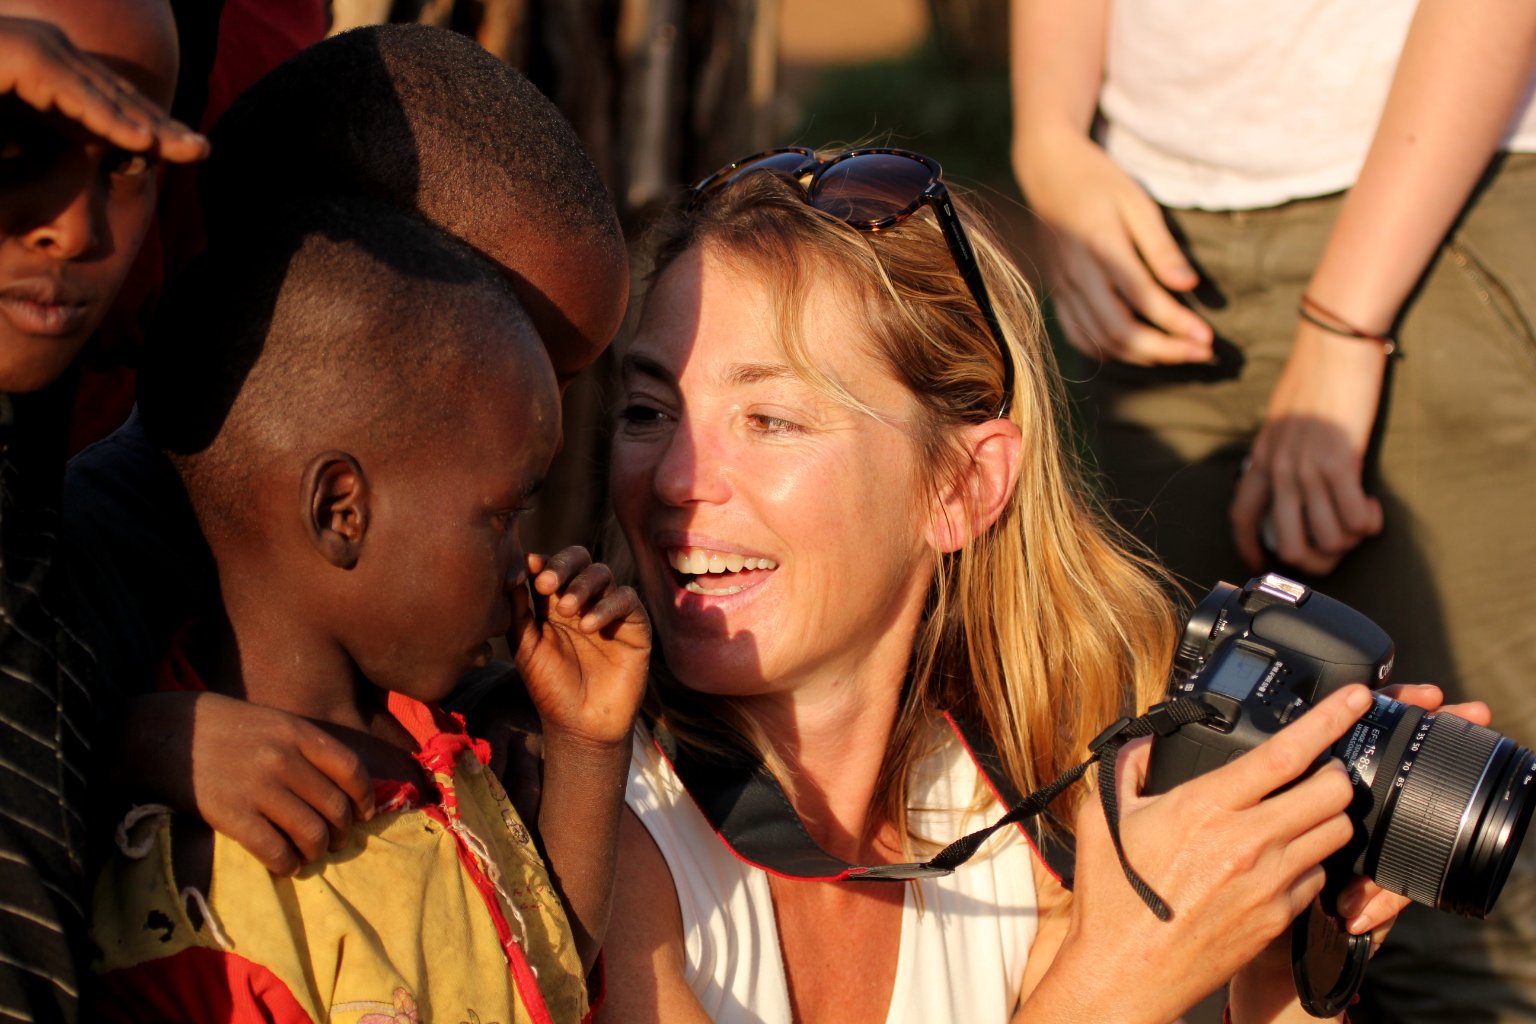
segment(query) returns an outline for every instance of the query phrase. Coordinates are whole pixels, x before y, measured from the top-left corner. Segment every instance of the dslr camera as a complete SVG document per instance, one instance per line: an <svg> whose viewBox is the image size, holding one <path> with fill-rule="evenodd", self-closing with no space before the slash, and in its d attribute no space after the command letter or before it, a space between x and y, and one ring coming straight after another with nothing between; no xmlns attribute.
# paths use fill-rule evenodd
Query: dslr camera
<svg viewBox="0 0 1536 1024"><path fill-rule="evenodd" d="M1480 918L1493 909L1536 805L1536 756L1503 735L1450 714L1426 712L1377 693L1372 707L1328 752L1345 763L1356 791L1349 814L1356 827L1356 839L1327 865L1333 881L1358 873L1421 904ZM1271 573L1240 587L1221 582L1192 612L1176 653L1168 697L1197 699L1215 714L1207 721L1171 727L1154 738L1147 790L1160 793L1246 753L1335 690L1353 681L1382 686L1390 675L1395 651L1390 637L1365 615L1300 583Z"/></svg>

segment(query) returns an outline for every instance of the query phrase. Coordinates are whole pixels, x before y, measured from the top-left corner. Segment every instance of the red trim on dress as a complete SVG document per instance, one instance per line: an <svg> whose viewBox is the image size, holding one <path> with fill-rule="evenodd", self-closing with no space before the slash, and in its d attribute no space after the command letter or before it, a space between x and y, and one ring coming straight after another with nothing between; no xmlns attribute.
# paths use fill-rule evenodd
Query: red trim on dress
<svg viewBox="0 0 1536 1024"><path fill-rule="evenodd" d="M976 766L979 775L993 795L996 802L1007 811L1011 808L994 785L990 776L982 766L975 753L967 742L961 730L948 711L944 711L943 716L963 748ZM1059 885L1062 881L1059 874L1053 869L1046 858L1042 856L1032 836L1022 822L1016 822L1015 826L1029 846L1036 860Z"/></svg>

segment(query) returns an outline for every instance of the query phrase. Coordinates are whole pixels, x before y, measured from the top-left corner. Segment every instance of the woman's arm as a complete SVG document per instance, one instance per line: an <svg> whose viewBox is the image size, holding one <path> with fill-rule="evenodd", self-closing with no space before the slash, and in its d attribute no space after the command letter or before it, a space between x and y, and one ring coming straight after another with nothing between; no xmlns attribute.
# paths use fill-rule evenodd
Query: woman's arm
<svg viewBox="0 0 1536 1024"><path fill-rule="evenodd" d="M618 867L613 896L609 941L604 952L606 996L595 1017L600 1024L706 1024L710 1020L685 980L685 958L682 919L673 880L662 854L638 818L626 808L620 822Z"/></svg>
<svg viewBox="0 0 1536 1024"><path fill-rule="evenodd" d="M1346 325L1377 334L1388 330L1486 168L1523 93L1536 59L1536 3L1463 3L1452 0L1421 0L1410 28L1383 114L1356 185L1349 191L1308 288L1308 295ZM1377 409L1387 355L1378 344L1334 335L1303 321L1255 444L1249 470L1239 485L1231 510L1235 542L1251 566L1263 562L1259 528L1267 510L1273 518L1277 553L1286 562L1313 573L1328 573L1352 547L1381 528L1381 507L1362 490L1361 467Z"/></svg>
<svg viewBox="0 0 1536 1024"><path fill-rule="evenodd" d="M1159 207L1089 136L1103 74L1105 37L1110 0L1013 0L1011 11L1011 71L1014 114L1013 159L1016 176L1032 210L1039 216L1054 246L1048 269L1052 284L1051 296L1068 341L1091 357L1147 364L1209 360L1213 333L1207 324L1169 293L1194 288L1199 280L1166 227Z"/></svg>

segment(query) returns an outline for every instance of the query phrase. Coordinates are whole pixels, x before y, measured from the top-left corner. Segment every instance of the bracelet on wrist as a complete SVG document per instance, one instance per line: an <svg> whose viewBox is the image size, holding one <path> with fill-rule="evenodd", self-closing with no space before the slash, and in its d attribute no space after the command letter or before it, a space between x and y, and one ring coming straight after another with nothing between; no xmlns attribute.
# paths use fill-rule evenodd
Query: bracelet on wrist
<svg viewBox="0 0 1536 1024"><path fill-rule="evenodd" d="M1298 315L1305 321L1331 334L1356 340L1372 342L1380 346L1386 356L1400 356L1396 339L1386 334L1366 331L1354 326L1314 300L1309 295L1303 294L1298 304Z"/></svg>

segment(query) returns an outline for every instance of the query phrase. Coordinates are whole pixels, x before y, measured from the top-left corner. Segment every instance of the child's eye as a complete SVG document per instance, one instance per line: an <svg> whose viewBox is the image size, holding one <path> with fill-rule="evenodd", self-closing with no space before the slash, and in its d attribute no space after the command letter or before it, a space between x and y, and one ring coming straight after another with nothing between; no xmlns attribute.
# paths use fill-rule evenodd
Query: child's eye
<svg viewBox="0 0 1536 1024"><path fill-rule="evenodd" d="M119 149L110 152L103 160L103 168L107 173L117 177L128 178L142 177L154 169L158 161L153 155L146 153L137 153Z"/></svg>
<svg viewBox="0 0 1536 1024"><path fill-rule="evenodd" d="M643 403L633 402L626 405L620 410L619 419L622 425L628 428L637 429L661 424L669 418L664 412L652 406Z"/></svg>

